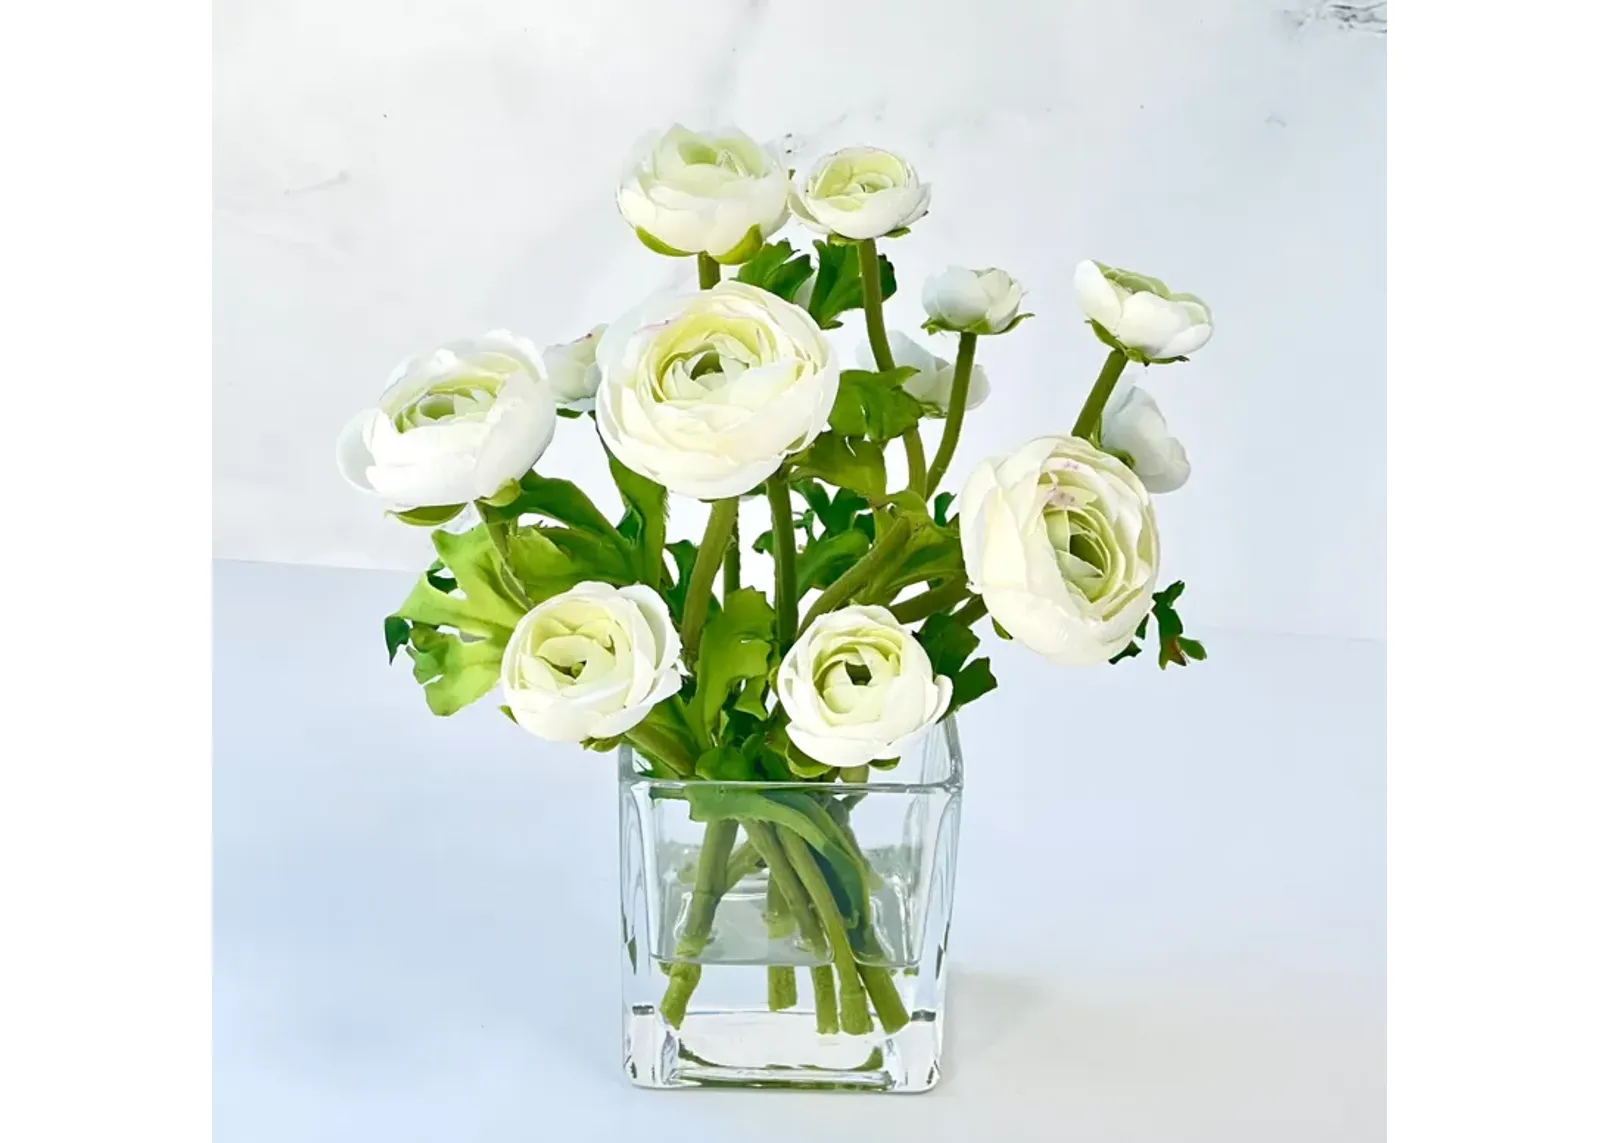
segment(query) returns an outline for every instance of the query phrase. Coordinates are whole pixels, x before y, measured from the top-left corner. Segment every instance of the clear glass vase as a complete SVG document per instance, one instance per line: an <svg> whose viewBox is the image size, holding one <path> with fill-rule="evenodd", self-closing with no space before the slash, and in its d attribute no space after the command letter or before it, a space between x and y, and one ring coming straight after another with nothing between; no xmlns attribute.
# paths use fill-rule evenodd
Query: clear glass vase
<svg viewBox="0 0 1600 1143"><path fill-rule="evenodd" d="M946 958L957 852L962 766L953 718L923 734L894 767L856 783L666 781L641 775L628 748L620 751L622 958L625 1070L641 1087L744 1086L922 1092L938 1082L943 1025Z"/></svg>

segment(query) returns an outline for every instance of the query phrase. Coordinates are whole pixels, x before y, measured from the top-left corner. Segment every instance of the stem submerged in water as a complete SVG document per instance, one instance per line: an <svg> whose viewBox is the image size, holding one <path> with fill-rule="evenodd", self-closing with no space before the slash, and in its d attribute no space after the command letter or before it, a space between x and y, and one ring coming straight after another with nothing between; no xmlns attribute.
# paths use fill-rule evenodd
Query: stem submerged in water
<svg viewBox="0 0 1600 1143"><path fill-rule="evenodd" d="M699 956L708 944L716 909L726 888L726 874L728 861L739 826L733 819L720 819L708 823L696 870L696 879L683 932L676 947L676 957L683 958ZM701 965L681 959L673 964L669 974L669 982L660 1005L661 1015L674 1027L681 1026L690 999L701 977Z"/></svg>

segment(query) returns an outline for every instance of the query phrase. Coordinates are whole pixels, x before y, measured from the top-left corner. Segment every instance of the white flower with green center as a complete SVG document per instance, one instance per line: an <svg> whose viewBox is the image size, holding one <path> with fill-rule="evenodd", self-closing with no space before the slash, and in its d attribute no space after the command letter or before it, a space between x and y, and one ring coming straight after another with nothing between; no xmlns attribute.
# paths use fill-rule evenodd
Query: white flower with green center
<svg viewBox="0 0 1600 1143"><path fill-rule="evenodd" d="M787 734L796 747L827 766L847 767L900 757L915 735L940 720L952 698L952 680L934 674L929 656L910 631L885 607L853 605L823 615L806 629L783 659L777 677L777 697L789 719Z"/></svg>
<svg viewBox="0 0 1600 1143"><path fill-rule="evenodd" d="M1143 367L1131 366L1120 377L1103 410L1100 431L1101 444L1108 450L1127 459L1147 491L1158 494L1174 491L1186 482L1190 474L1190 463L1183 445L1169 432L1165 418L1155 400L1135 382L1135 370L1143 371Z"/></svg>
<svg viewBox="0 0 1600 1143"><path fill-rule="evenodd" d="M854 240L873 239L903 230L926 214L932 187L921 183L913 167L895 153L875 148L849 147L826 156L813 167L803 186L794 189L790 204L797 219L812 229Z"/></svg>
<svg viewBox="0 0 1600 1143"><path fill-rule="evenodd" d="M618 736L638 725L657 703L679 691L682 679L679 667L680 642L664 600L654 591L640 584L619 588L604 583L586 582L537 605L518 622L502 657L501 682L506 704L517 723L542 739L571 742Z"/></svg>
<svg viewBox="0 0 1600 1143"><path fill-rule="evenodd" d="M1100 336L1122 348L1133 361L1163 363L1191 354L1207 343L1213 333L1210 309L1193 294L1172 293L1161 280L1087 260L1076 266L1074 284L1081 310L1097 325Z"/></svg>
<svg viewBox="0 0 1600 1143"><path fill-rule="evenodd" d="M375 407L355 416L340 436L336 456L341 473L357 488L384 498L397 510L458 505L493 496L509 482L520 479L542 455L554 432L555 403L538 350L528 341L498 329L473 340L453 343L409 360L397 368Z"/></svg>
<svg viewBox="0 0 1600 1143"><path fill-rule="evenodd" d="M1057 664L1073 666L1103 663L1123 649L1150 610L1159 566L1159 540L1149 495L1137 476L1122 462L1076 437L1041 437L1009 456L980 463L961 492L959 507L963 554L968 577L998 624L1019 641Z"/></svg>
<svg viewBox="0 0 1600 1143"><path fill-rule="evenodd" d="M646 141L617 192L618 209L646 245L661 253L680 256L703 253L727 263L746 261L787 220L788 172L774 154L734 127L698 133L676 124Z"/></svg>
<svg viewBox="0 0 1600 1143"><path fill-rule="evenodd" d="M889 331L887 335L893 359L897 366L915 368L917 373L902 383L901 388L922 406L923 412L930 417L942 418L948 415L955 370L951 361L938 356L901 331ZM970 410L982 404L989 394L990 386L983 366L975 364L970 375L966 407ZM858 344L857 358L860 369L876 372L877 365L869 342Z"/></svg>
<svg viewBox="0 0 1600 1143"><path fill-rule="evenodd" d="M602 374L594 411L602 439L623 464L678 493L703 499L719 499L748 492L771 476L787 456L806 448L825 428L839 385L839 366L817 323L805 311L762 289L726 280L711 289L652 301L609 326L596 352Z"/></svg>

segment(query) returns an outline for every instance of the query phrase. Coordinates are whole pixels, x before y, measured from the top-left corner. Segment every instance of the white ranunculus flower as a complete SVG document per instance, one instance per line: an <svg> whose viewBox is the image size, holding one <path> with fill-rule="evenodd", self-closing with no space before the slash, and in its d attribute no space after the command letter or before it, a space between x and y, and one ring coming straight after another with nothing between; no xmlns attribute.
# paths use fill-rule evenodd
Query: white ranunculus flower
<svg viewBox="0 0 1600 1143"><path fill-rule="evenodd" d="M339 438L336 457L342 474L356 487L383 497L399 510L452 505L489 497L527 473L548 446L555 428L555 401L538 350L528 341L498 329L473 340L453 343L409 360L396 369L377 405L351 420Z"/></svg>
<svg viewBox="0 0 1600 1143"><path fill-rule="evenodd" d="M847 767L899 757L914 735L941 719L952 698L952 680L934 674L929 657L912 633L884 607L853 605L823 615L801 634L780 665L776 683L779 701L790 720L786 730L791 741L806 754L828 766Z"/></svg>
<svg viewBox="0 0 1600 1143"><path fill-rule="evenodd" d="M913 167L895 153L875 148L849 147L826 156L813 167L803 186L794 188L790 203L796 217L813 230L855 240L874 239L908 227L927 212L932 187L921 183Z"/></svg>
<svg viewBox="0 0 1600 1143"><path fill-rule="evenodd" d="M1133 367L1124 372L1113 390L1102 412L1100 439L1105 448L1130 458L1132 467L1147 491L1154 493L1171 492L1182 486L1190 476L1190 464L1183 446L1168 430L1165 419L1154 399L1134 381Z"/></svg>
<svg viewBox="0 0 1600 1143"><path fill-rule="evenodd" d="M606 583L584 582L537 605L518 622L502 658L501 683L507 705L518 724L543 739L570 742L621 735L643 721L655 704L679 691L682 680L679 666L680 642L664 600L654 591L640 584L618 588Z"/></svg>
<svg viewBox="0 0 1600 1143"><path fill-rule="evenodd" d="M788 171L775 155L743 132L732 127L697 133L676 124L646 141L616 194L621 214L647 244L663 253L685 255L705 252L723 262L744 262L786 221L789 186Z"/></svg>
<svg viewBox="0 0 1600 1143"><path fill-rule="evenodd" d="M728 279L711 289L653 300L608 327L597 350L602 376L596 399L596 419L602 439L623 464L677 493L709 500L747 493L774 473L786 457L807 447L825 428L839 385L839 365L815 320L802 309L756 287Z"/></svg>
<svg viewBox="0 0 1600 1143"><path fill-rule="evenodd" d="M599 384L599 369L595 359L599 338L607 326L601 324L579 339L545 348L543 355L547 375L555 397L560 404L572 408L589 408Z"/></svg>
<svg viewBox="0 0 1600 1143"><path fill-rule="evenodd" d="M963 489L959 503L961 544L968 577L998 624L1025 645L1061 666L1102 663L1123 649L1150 610L1159 563L1159 540L1149 495L1136 475L1122 462L1078 438L1049 436L1031 441L1009 457L989 459L978 466Z"/></svg>
<svg viewBox="0 0 1600 1143"><path fill-rule="evenodd" d="M1003 270L992 268L975 270L959 267L950 267L926 280L923 292L923 306L929 316L925 329L982 334L1000 334L1008 331L1027 315L1019 314L1023 292L1019 283Z"/></svg>
<svg viewBox="0 0 1600 1143"><path fill-rule="evenodd" d="M1193 294L1174 294L1159 280L1085 259L1076 266L1074 284L1081 309L1134 360L1164 362L1193 353L1209 341L1213 330L1210 309Z"/></svg>
<svg viewBox="0 0 1600 1143"><path fill-rule="evenodd" d="M896 367L914 367L918 373L902 383L903 389L921 404L927 414L937 417L947 416L955 370L951 362L934 354L919 343L900 331L889 331L888 339ZM971 409L980 406L989 394L989 384L983 366L974 364L969 380L966 408ZM876 372L876 362L869 342L858 345L857 357L860 368Z"/></svg>

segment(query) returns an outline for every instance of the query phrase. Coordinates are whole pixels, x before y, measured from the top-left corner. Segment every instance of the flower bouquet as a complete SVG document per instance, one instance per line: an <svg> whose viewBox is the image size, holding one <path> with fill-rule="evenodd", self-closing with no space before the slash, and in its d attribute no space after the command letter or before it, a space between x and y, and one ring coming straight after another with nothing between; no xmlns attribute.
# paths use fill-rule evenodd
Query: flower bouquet
<svg viewBox="0 0 1600 1143"><path fill-rule="evenodd" d="M931 189L900 156L854 147L824 157L800 183L771 150L732 128L699 134L674 125L645 144L616 193L621 214L652 252L696 260L699 288L653 297L574 342L545 349L504 330L429 351L400 365L372 408L351 421L337 447L342 473L406 524L430 528L438 557L383 626L391 661L403 648L433 713L448 716L499 687L505 714L534 735L620 756L625 1066L642 1086L733 1083L923 1091L938 1079L961 769L953 715L996 686L976 630L981 621L1062 666L1117 663L1153 641L1162 667L1205 658L1174 610L1181 582L1158 590L1159 540L1150 495L1182 486L1190 465L1132 370L1186 360L1212 333L1207 306L1148 277L1085 260L1075 270L1076 295L1108 356L1068 434L1043 435L974 469L957 495L942 489L966 416L990 390L977 347L1023 323L1021 287L1004 270L948 268L923 288L927 333L954 336L953 362L884 325L882 305L897 283L878 241L903 237L928 209ZM574 483L537 468L561 418L592 421L625 510L613 521ZM668 493L710 504L702 536L668 540ZM850 369L826 334L859 309L867 334ZM741 498L764 499L771 526L745 541L738 527ZM820 236L807 252L776 236L791 216ZM758 556L771 595L747 583Z"/></svg>

